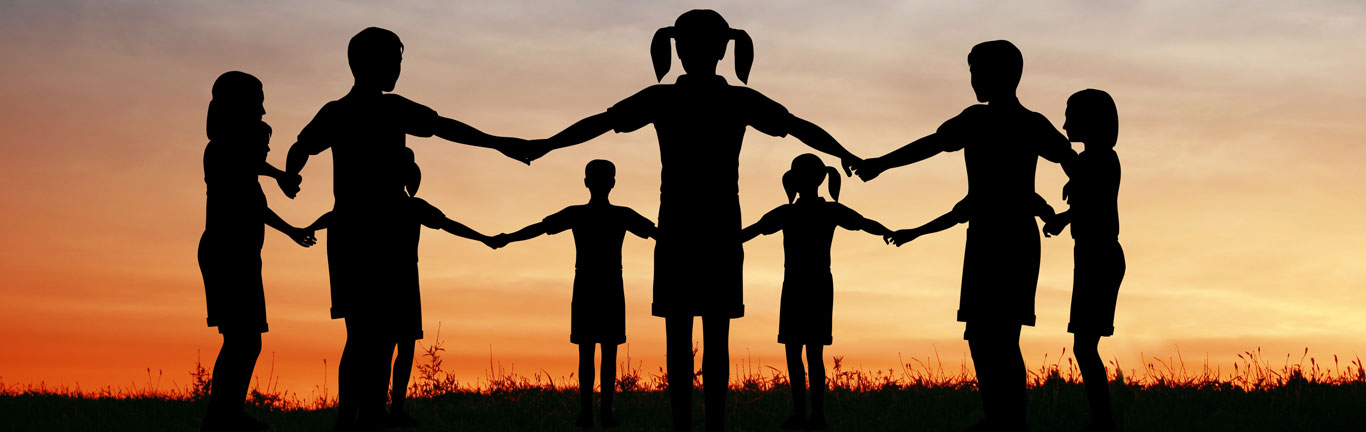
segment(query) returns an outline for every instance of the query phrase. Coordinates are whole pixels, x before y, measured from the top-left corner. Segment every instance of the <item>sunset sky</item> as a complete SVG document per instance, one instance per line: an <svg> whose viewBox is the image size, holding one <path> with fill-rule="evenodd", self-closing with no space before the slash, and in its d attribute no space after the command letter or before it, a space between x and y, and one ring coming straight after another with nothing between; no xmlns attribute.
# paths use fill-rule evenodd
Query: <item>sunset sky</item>
<svg viewBox="0 0 1366 432"><path fill-rule="evenodd" d="M241 69L263 80L268 121L275 130L269 161L281 167L294 136L324 103L344 95L352 84L345 57L348 38L369 25L396 31L407 47L397 93L493 134L543 138L654 83L647 46L654 31L690 8L713 8L753 37L757 55L748 85L824 128L860 157L879 156L927 133L974 102L965 55L978 42L1006 38L1021 48L1026 61L1019 99L1061 127L1067 96L1095 87L1113 94L1120 113L1121 235L1128 263L1113 336L1101 342L1102 357L1139 370L1145 358L1183 356L1196 369L1205 357L1228 370L1239 352L1260 348L1274 358L1308 349L1318 358L1366 354L1366 148L1366 4L1356 1L1087 2L829 1L663 2L603 1L551 2L242 2L18 1L0 4L0 377L4 384L140 387L162 370L161 388L184 385L197 357L210 366L222 339L204 324L205 299L195 253L204 222L204 121L211 83L222 72ZM574 240L568 235L545 237L497 250L429 229L419 250L427 345L441 328L447 364L462 382L475 383L492 367L566 378L574 369L576 350L568 341ZM965 231L958 227L895 249L868 234L840 231L832 251L835 297L833 354L855 368L882 369L937 353L954 372L968 352L955 319ZM511 232L589 196L580 179L587 160L612 159L619 168L613 201L653 218L658 211L659 151L651 127L553 153L527 167L491 151L433 139L408 138L425 173L421 196L455 219L485 233ZM306 250L271 230L262 253L270 328L256 374L264 379L272 366L282 388L305 395L326 383L335 395L336 362L345 336L341 321L330 320L325 242ZM967 191L961 153L948 153L886 174L870 183L846 179L841 202L893 228L914 227L948 210ZM745 317L731 323L732 362L783 367L776 333L783 260L780 235L746 244ZM1072 262L1070 237L1044 239L1036 327L1024 329L1022 344L1031 367L1071 346L1067 328ZM663 364L664 320L650 316L653 242L628 237L624 246L629 352L648 374ZM795 155L812 151L794 138L778 139L750 131L740 158L741 199L746 224L785 201L779 179ZM304 225L332 206L330 155L309 162L299 198L290 201L267 179L263 185L272 208L293 224ZM1037 190L1060 208L1061 169L1040 162ZM737 85L729 54L718 71Z"/></svg>

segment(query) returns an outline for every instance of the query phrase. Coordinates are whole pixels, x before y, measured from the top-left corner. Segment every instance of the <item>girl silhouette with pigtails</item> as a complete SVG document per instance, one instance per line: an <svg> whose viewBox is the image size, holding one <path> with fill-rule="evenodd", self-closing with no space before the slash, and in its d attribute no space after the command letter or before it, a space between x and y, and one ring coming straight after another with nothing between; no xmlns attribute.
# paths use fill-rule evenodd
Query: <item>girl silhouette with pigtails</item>
<svg viewBox="0 0 1366 432"><path fill-rule="evenodd" d="M840 158L846 168L860 161L818 126L789 113L786 108L751 88L731 85L715 71L730 41L735 41L737 77L746 83L753 59L753 43L745 31L731 28L721 15L711 10L691 10L681 15L673 26L657 30L650 48L656 76L661 80L670 68L670 40L677 43L678 56L686 72L673 84L652 85L599 114L584 119L539 144L541 152L583 143L609 131L631 132L653 123L659 142L662 167L652 314L666 319L667 371L675 430L690 430L693 365L691 346L694 317L703 317L703 377L708 431L720 431L723 425L728 374L728 346L729 320L744 316L741 274L743 255L740 238L740 210L738 194L738 156L747 126L769 135L781 137L791 134L815 149Z"/></svg>
<svg viewBox="0 0 1366 432"><path fill-rule="evenodd" d="M778 207L764 215L758 222L742 230L741 241L748 241L761 234L769 235L782 230L785 259L785 270L780 305L778 342L785 345L793 400L794 413L779 426L784 429L824 429L828 427L823 408L825 377L822 356L823 346L832 344L833 283L830 267L830 250L835 227L863 231L880 236L891 235L891 230L837 202L840 189L840 176L835 168L825 166L818 156L808 153L796 157L782 181L789 203ZM802 346L806 347L812 398L810 419L806 418L805 395L805 380L802 361ZM827 201L818 195L819 186L828 178L831 201Z"/></svg>

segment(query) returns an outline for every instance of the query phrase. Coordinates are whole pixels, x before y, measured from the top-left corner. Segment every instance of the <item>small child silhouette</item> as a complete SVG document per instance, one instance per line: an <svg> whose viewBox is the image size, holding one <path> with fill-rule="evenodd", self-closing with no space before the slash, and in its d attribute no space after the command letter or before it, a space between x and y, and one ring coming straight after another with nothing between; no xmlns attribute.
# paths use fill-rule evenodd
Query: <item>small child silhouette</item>
<svg viewBox="0 0 1366 432"><path fill-rule="evenodd" d="M543 234L555 234L572 229L576 250L576 267L571 306L571 343L579 345L579 364L581 413L575 425L585 428L593 427L592 406L594 344L600 344L602 352L601 373L601 422L604 427L613 427L620 424L611 411L615 386L615 366L617 346L625 341L625 314L624 291L621 273L621 245L627 231L647 240L656 234L655 224L628 207L612 205L608 196L615 184L615 165L606 160L593 160L586 165L584 183L591 193L588 204L568 207L516 232L497 236L495 242L511 242L527 240Z"/></svg>
<svg viewBox="0 0 1366 432"><path fill-rule="evenodd" d="M1088 89L1073 94L1067 101L1065 129L1070 141L1083 143L1085 148L1078 156L1069 174L1070 180L1064 188L1064 197L1071 207L1043 227L1044 235L1058 235L1070 221L1074 240L1074 282L1068 331L1074 334L1074 351L1085 384L1092 413L1092 422L1085 431L1109 431L1118 430L1112 416L1106 371L1097 349L1100 337L1113 335L1118 292L1126 269L1123 251L1117 239L1119 228L1117 201L1121 172L1118 157L1114 150L1118 131L1117 109L1111 96L1104 91Z"/></svg>
<svg viewBox="0 0 1366 432"><path fill-rule="evenodd" d="M767 213L756 223L742 230L741 241L748 241L761 234L784 233L785 273L781 297L778 342L785 344L792 392L794 413L779 426L784 429L828 429L823 408L825 381L822 352L823 346L832 344L833 280L830 271L830 249L835 227L864 231L881 236L891 235L891 230L837 202L826 202L816 191L828 175L831 198L838 200L840 181L838 169L826 166L817 155L806 153L795 158L790 169L783 177L783 183L789 202ZM802 364L802 346L806 347L812 394L812 416L808 419L805 414L805 380Z"/></svg>
<svg viewBox="0 0 1366 432"><path fill-rule="evenodd" d="M379 164L393 170L392 177L402 179L409 197L390 210L412 228L403 230L396 239L394 250L403 252L388 258L396 261L392 268L404 268L403 273L394 275L394 283L385 290L377 290L363 302L375 307L367 309L376 312L368 321L373 322L380 335L392 340L385 350L369 356L373 374L372 379L383 380L389 368L388 359L393 356L392 388L390 392L391 409L385 419L385 425L396 427L415 427L419 425L404 409L408 382L413 364L415 341L423 338L417 258L421 226L444 230L456 236L482 242L492 248L501 247L493 239L449 218L438 209L424 200L414 196L420 186L421 174L411 149L404 147L399 149L393 161ZM328 227L334 214L328 211L304 229L310 233ZM360 407L361 410L382 410L382 406ZM366 386L371 392L382 391Z"/></svg>
<svg viewBox="0 0 1366 432"><path fill-rule="evenodd" d="M297 183L297 176L289 176L266 162L271 127L260 119L264 113L262 84L255 76L231 70L221 75L213 84L206 125L209 142L205 149L203 163L207 197L205 229L198 247L198 261L203 276L208 313L207 322L210 327L217 327L224 341L214 365L208 409L201 425L202 431L255 431L267 429L267 425L250 417L243 411L243 403L261 346L261 333L268 332L260 255L264 239L263 225L275 228L306 248L314 244L312 235L285 222L268 207L258 179L259 174L275 177L285 189Z"/></svg>

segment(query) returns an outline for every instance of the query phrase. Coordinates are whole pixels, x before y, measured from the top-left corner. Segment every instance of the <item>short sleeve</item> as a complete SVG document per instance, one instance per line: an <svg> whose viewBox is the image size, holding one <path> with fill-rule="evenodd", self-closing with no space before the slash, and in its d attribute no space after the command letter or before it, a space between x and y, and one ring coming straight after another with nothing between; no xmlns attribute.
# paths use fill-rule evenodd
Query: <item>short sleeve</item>
<svg viewBox="0 0 1366 432"><path fill-rule="evenodd" d="M419 198L410 198L410 208L411 214L416 220L419 223L430 228L439 229L441 224L445 221L446 217L442 211L424 200Z"/></svg>
<svg viewBox="0 0 1366 432"><path fill-rule="evenodd" d="M649 232L655 225L651 220L641 215L632 209L627 207L621 207L620 214L622 218L622 222L626 230L639 235Z"/></svg>
<svg viewBox="0 0 1366 432"><path fill-rule="evenodd" d="M541 221L541 224L547 234L556 234L572 228L576 221L576 217L578 213L576 207L571 206L548 216Z"/></svg>
<svg viewBox="0 0 1366 432"><path fill-rule="evenodd" d="M336 102L334 101L323 106L314 117L300 132L294 146L303 148L311 155L316 155L330 148L335 140L338 124Z"/></svg>
<svg viewBox="0 0 1366 432"><path fill-rule="evenodd" d="M765 235L773 234L781 230L785 224L791 204L784 204L766 213L755 225L759 232Z"/></svg>
<svg viewBox="0 0 1366 432"><path fill-rule="evenodd" d="M393 120L399 125L406 134L422 137L429 137L433 135L437 121L439 117L436 111L419 103L415 102L396 94L385 94L385 108L394 116Z"/></svg>
<svg viewBox="0 0 1366 432"><path fill-rule="evenodd" d="M610 125L615 132L622 133L635 131L655 121L658 108L661 103L661 94L665 91L666 85L655 85L646 88L608 108L606 112Z"/></svg>
<svg viewBox="0 0 1366 432"><path fill-rule="evenodd" d="M865 217L854 210L838 202L832 202L830 207L833 218L836 225L849 230L859 230Z"/></svg>
<svg viewBox="0 0 1366 432"><path fill-rule="evenodd" d="M1057 130L1047 118L1041 114L1033 113L1034 135L1033 140L1036 146L1037 154L1047 160L1054 162L1063 162L1076 155L1067 137Z"/></svg>
<svg viewBox="0 0 1366 432"><path fill-rule="evenodd" d="M746 87L735 87L739 90L740 105L743 109L747 124L760 132L771 136L780 137L787 136L792 116L784 106L753 89Z"/></svg>
<svg viewBox="0 0 1366 432"><path fill-rule="evenodd" d="M974 105L967 108L957 116L946 121L936 130L936 134L944 141L944 151L957 151L963 149L971 139L971 134L981 127L981 116L987 107L983 105Z"/></svg>

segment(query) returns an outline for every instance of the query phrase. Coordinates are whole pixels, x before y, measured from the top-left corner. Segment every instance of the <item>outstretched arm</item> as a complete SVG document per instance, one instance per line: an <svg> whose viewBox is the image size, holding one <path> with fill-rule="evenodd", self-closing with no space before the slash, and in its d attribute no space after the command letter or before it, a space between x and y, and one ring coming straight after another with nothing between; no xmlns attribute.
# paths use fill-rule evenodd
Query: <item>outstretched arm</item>
<svg viewBox="0 0 1366 432"><path fill-rule="evenodd" d="M949 140L938 132L921 138L883 156L865 160L855 165L854 170L863 181L871 181L886 170L912 164L923 160L945 151L949 150Z"/></svg>
<svg viewBox="0 0 1366 432"><path fill-rule="evenodd" d="M512 233L504 234L500 234L498 237L499 240L505 243L528 240L547 233L546 229L542 223L538 222Z"/></svg>
<svg viewBox="0 0 1366 432"><path fill-rule="evenodd" d="M459 237L482 242L486 242L492 238L479 232L459 222L453 220L449 218L446 218L439 223L439 228Z"/></svg>
<svg viewBox="0 0 1366 432"><path fill-rule="evenodd" d="M311 233L315 231L328 228L330 224L330 220L333 212L329 211L320 216L311 224L303 229Z"/></svg>
<svg viewBox="0 0 1366 432"><path fill-rule="evenodd" d="M647 239L657 236L658 227L650 220L632 211L629 216L632 220L627 227L628 231L642 238Z"/></svg>
<svg viewBox="0 0 1366 432"><path fill-rule="evenodd" d="M787 127L789 134L816 150L839 158L847 176L853 175L853 167L857 166L862 160L846 149L832 136L826 131L817 125L806 120L795 116L791 116Z"/></svg>
<svg viewBox="0 0 1366 432"><path fill-rule="evenodd" d="M940 232L963 222L962 217L954 211L949 212L919 227L910 229L900 230L884 238L889 243L894 244L898 247L919 237L925 235Z"/></svg>
<svg viewBox="0 0 1366 432"><path fill-rule="evenodd" d="M778 207L763 216L760 220L753 224L742 229L740 235L741 243L747 242L755 238L759 235L770 235L775 233L782 229L781 218L781 210L785 207Z"/></svg>
<svg viewBox="0 0 1366 432"><path fill-rule="evenodd" d="M520 161L529 165L530 161L535 158L529 156L533 149L525 140L518 138L496 136L488 134L457 120L443 117L438 117L433 125L432 134L448 141L479 147L495 149L507 156Z"/></svg>
<svg viewBox="0 0 1366 432"><path fill-rule="evenodd" d="M610 120L609 114L605 112L582 119L551 137L546 139L533 141L526 155L532 160L538 158L553 150L580 144L595 138L613 129Z"/></svg>
<svg viewBox="0 0 1366 432"><path fill-rule="evenodd" d="M316 243L316 238L309 231L291 226L276 214L272 209L265 208L265 224L275 229L288 236L297 243L304 247L309 247Z"/></svg>

